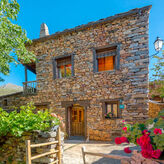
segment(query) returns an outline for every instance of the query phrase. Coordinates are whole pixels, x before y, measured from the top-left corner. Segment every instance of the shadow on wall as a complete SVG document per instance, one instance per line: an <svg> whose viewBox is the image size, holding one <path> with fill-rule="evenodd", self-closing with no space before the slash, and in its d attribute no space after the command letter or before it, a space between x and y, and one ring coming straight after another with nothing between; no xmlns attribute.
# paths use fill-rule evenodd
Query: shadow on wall
<svg viewBox="0 0 164 164"><path fill-rule="evenodd" d="M106 158L102 158L97 161L92 163L93 164L121 164L121 161L119 160ZM123 151L125 150L114 150L110 153L108 153L114 155L129 156L130 158L131 154L128 154ZM134 147L130 147L131 150L140 150L139 147L135 146Z"/></svg>

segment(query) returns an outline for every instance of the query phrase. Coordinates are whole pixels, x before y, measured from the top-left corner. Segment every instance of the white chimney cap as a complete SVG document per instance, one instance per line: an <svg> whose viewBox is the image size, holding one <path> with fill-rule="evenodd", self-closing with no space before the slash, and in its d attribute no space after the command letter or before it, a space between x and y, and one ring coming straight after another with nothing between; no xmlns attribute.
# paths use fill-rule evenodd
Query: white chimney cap
<svg viewBox="0 0 164 164"><path fill-rule="evenodd" d="M48 26L44 23L41 24L40 33L40 38L43 37L50 35L49 34Z"/></svg>

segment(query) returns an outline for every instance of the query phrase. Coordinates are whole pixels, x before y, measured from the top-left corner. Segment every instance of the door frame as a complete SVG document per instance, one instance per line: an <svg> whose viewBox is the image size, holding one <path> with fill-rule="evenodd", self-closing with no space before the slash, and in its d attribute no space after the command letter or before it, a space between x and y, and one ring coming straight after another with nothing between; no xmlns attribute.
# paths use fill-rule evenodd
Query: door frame
<svg viewBox="0 0 164 164"><path fill-rule="evenodd" d="M70 118L71 118L70 115L71 106L72 108L74 104L78 104L80 106L84 108L84 136L86 140L87 136L87 108L89 107L90 103L90 101L88 100L81 100L77 101L62 101L61 104L63 108L64 106L65 110L65 118L66 128L66 132L68 136L69 139L71 135L70 132L71 121Z"/></svg>

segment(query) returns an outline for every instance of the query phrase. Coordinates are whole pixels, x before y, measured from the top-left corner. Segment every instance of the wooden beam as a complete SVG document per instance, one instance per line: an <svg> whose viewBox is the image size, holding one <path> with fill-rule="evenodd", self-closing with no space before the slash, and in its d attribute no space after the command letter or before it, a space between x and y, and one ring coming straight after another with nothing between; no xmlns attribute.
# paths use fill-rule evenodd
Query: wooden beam
<svg viewBox="0 0 164 164"><path fill-rule="evenodd" d="M83 145L82 150L83 163L86 164L85 155L85 147Z"/></svg>
<svg viewBox="0 0 164 164"><path fill-rule="evenodd" d="M59 141L54 141L52 142L43 143L37 144L32 144L31 147L32 148L44 146L55 144L59 143L57 142Z"/></svg>
<svg viewBox="0 0 164 164"><path fill-rule="evenodd" d="M120 160L123 159L130 159L130 157L122 156L109 154L97 153L88 152L84 152L85 155L88 155L99 156L107 158L116 159Z"/></svg>
<svg viewBox="0 0 164 164"><path fill-rule="evenodd" d="M61 135L60 126L58 129L58 151L59 149L58 156L58 161L59 159L58 163L61 164Z"/></svg>
<svg viewBox="0 0 164 164"><path fill-rule="evenodd" d="M28 80L27 71L27 67L25 66L24 65L25 69L25 82L29 81Z"/></svg>
<svg viewBox="0 0 164 164"><path fill-rule="evenodd" d="M31 160L37 159L48 155L54 154L60 151L56 150L56 151L52 151L44 153L31 157Z"/></svg>
<svg viewBox="0 0 164 164"><path fill-rule="evenodd" d="M31 151L30 144L30 140L27 140L26 143L26 164L31 164Z"/></svg>
<svg viewBox="0 0 164 164"><path fill-rule="evenodd" d="M36 74L36 69L34 69L27 64L24 64L25 67L29 70L35 74Z"/></svg>

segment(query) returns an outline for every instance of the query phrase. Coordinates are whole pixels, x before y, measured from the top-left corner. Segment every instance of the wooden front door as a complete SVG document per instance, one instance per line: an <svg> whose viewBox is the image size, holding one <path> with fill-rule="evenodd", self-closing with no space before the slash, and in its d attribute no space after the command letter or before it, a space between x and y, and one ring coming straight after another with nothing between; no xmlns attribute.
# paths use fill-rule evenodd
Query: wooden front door
<svg viewBox="0 0 164 164"><path fill-rule="evenodd" d="M77 105L77 106L74 105L71 110L71 136L84 136L84 108L82 107Z"/></svg>

